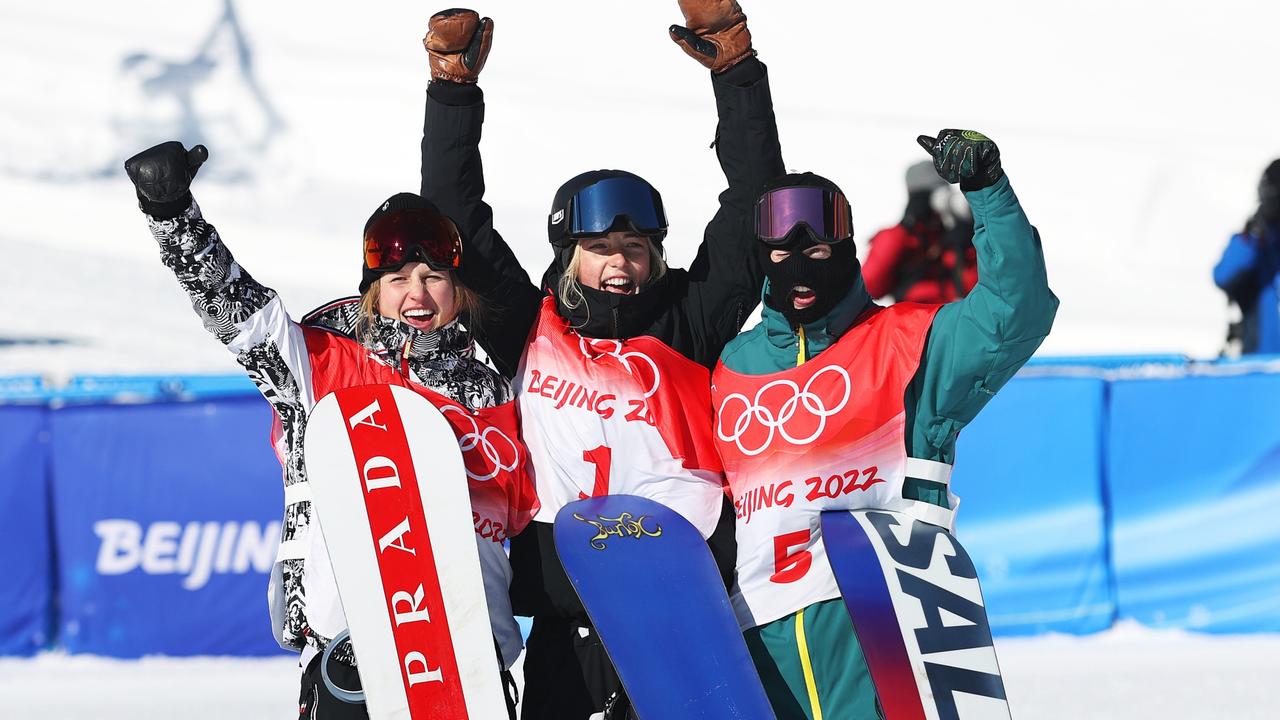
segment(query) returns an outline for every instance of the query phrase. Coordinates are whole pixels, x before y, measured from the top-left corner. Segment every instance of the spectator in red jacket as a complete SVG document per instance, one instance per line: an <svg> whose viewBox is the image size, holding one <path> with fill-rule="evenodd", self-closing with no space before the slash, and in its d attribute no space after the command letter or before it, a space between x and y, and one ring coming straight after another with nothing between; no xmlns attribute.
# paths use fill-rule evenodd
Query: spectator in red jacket
<svg viewBox="0 0 1280 720"><path fill-rule="evenodd" d="M868 255L862 266L862 272L868 291L874 299L892 296L898 302L946 303L965 297L977 282L976 253L972 242L973 225L971 212L963 196L941 180L928 161L910 166L906 173L908 199L902 222L880 231L872 237Z"/></svg>

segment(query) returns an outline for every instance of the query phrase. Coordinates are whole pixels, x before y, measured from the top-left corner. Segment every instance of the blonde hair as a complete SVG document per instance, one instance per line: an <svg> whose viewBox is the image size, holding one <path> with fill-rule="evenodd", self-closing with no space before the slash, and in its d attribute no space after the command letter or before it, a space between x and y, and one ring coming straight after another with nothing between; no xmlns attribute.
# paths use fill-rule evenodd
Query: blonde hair
<svg viewBox="0 0 1280 720"><path fill-rule="evenodd" d="M478 295L462 284L455 273L449 270L441 270L449 279L453 287L453 306L449 315L441 318L436 327L442 327L465 315L468 329L474 332L478 319L483 314L483 306ZM360 316L355 329L356 339L366 344L376 337L375 330L380 313L378 307L380 296L381 277L370 285L361 296L359 304Z"/></svg>
<svg viewBox="0 0 1280 720"><path fill-rule="evenodd" d="M581 246L575 243L572 255L559 280L557 290L557 295L561 302L568 308L575 309L586 302L578 276L580 266L582 250ZM649 285L663 277L669 269L658 244L649 238L648 246L650 266L650 273L644 284Z"/></svg>

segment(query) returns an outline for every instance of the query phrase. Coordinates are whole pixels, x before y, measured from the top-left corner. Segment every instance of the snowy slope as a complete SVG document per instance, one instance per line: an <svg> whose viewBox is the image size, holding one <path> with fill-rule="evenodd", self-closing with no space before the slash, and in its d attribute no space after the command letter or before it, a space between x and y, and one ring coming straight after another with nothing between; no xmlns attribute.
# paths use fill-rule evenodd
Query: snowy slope
<svg viewBox="0 0 1280 720"><path fill-rule="evenodd" d="M1128 720L1154 718L1169 720L1206 720L1210 718L1257 720L1275 717L1273 679L1280 670L1280 636L1206 637L1127 626L1086 638L1055 636L998 639L997 646L1011 709L1015 718L1042 720ZM139 661L47 654L31 660L0 659L0 690L5 694L6 717L16 720L70 720L89 716L103 720L182 717L190 720L287 717L297 696L298 671L295 659L145 658Z"/></svg>
<svg viewBox="0 0 1280 720"><path fill-rule="evenodd" d="M0 249L0 372L234 371L234 364L202 330L156 254L119 167L126 156L169 137L207 142L213 156L196 183L197 198L239 259L258 278L280 290L295 314L355 288L358 233L372 207L392 192L416 188L425 56L419 41L432 5L398 0L360 6L290 1L239 4L230 24L222 0L26 3L13 0L0 11ZM1208 274L1227 237L1250 213L1257 174L1279 151L1272 34L1280 19L1280 5L1268 1L1019 3L1009 0L897 3L747 0L756 45L770 69L787 164L831 176L850 194L861 239L901 214L903 167L922 156L914 135L953 126L979 128L1000 142L1009 175L1044 238L1052 285L1064 302L1046 354L1172 351L1210 357L1218 350L1226 304ZM665 26L680 19L674 1L562 0L553 3L489 2L478 8L496 19L496 44L483 78L489 106L484 147L490 196L500 226L527 266L539 273L549 258L542 229L550 196L561 181L585 168L622 166L646 176L664 193L672 226L670 252L677 265L689 260L723 182L710 149L715 110L705 73L666 39ZM252 72L241 70L240 53L248 50Z"/></svg>

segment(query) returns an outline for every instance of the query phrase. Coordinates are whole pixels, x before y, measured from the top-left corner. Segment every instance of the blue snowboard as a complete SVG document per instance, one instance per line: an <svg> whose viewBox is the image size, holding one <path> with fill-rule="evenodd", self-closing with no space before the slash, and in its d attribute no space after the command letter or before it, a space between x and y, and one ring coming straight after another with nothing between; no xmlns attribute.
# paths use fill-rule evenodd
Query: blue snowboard
<svg viewBox="0 0 1280 720"><path fill-rule="evenodd" d="M605 646L640 720L749 720L775 719L736 621L716 565L703 538L687 520L664 505L637 496L615 495L584 499L565 506L557 515L554 531L558 555Z"/></svg>

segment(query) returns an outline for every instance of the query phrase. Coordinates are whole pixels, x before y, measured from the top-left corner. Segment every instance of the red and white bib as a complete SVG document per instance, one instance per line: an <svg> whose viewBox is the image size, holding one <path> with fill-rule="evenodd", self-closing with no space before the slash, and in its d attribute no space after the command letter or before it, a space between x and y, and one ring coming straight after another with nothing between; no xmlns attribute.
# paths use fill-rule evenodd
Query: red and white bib
<svg viewBox="0 0 1280 720"><path fill-rule="evenodd" d="M716 411L715 437L735 503L738 555L733 603L743 628L754 627L793 613L815 602L841 596L827 562L820 527L820 512L833 509L875 508L902 511L929 521L950 524L950 510L902 497L907 470L904 392L917 370L931 323L939 305L900 304L881 310L854 327L818 356L799 366L768 375L744 375L719 365L713 375L712 395Z"/></svg>
<svg viewBox="0 0 1280 720"><path fill-rule="evenodd" d="M422 385L412 382L394 369L368 358L368 349L341 335L308 327L304 329L311 362L314 396L320 398L337 389L365 384L388 384L406 387L423 396L442 412L458 439L467 473L476 532L484 538L498 544L521 531L529 522L536 507L536 497L533 493L527 451L520 439L518 418L514 401L501 405L471 411L461 404Z"/></svg>
<svg viewBox="0 0 1280 720"><path fill-rule="evenodd" d="M457 437L467 476L473 525L475 530L492 629L508 665L515 661L522 647L520 632L511 612L509 596L511 568L502 542L527 527L537 509L528 450L521 441L515 402L473 411L447 397L409 379L379 361L368 358L369 350L347 337L315 327L303 326L314 397L320 398L337 389L367 384L401 385L421 395L439 409ZM308 624L327 638L347 627L322 534L315 531L299 548L283 548L278 559L304 558ZM311 498L308 482L285 487L286 505Z"/></svg>
<svg viewBox="0 0 1280 720"><path fill-rule="evenodd" d="M532 458L535 484L541 507L534 520L552 523L561 507L580 498L611 494L632 494L658 501L682 514L707 538L718 522L724 489L721 465L714 447L708 371L651 336L622 340L582 338L555 311L554 299L548 296L543 302L535 329L513 382L520 411L522 432Z"/></svg>

